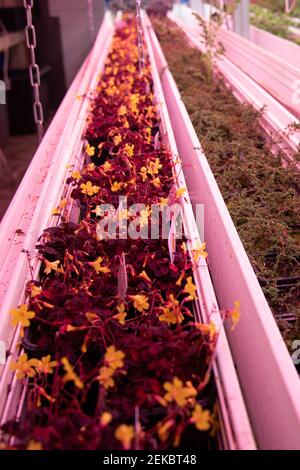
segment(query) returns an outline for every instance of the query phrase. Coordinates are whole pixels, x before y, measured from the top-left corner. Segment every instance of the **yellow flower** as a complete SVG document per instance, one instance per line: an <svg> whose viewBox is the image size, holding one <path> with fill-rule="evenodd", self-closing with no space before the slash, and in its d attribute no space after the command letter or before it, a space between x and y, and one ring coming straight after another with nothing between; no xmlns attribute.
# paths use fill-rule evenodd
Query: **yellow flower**
<svg viewBox="0 0 300 470"><path fill-rule="evenodd" d="M116 146L117 146L121 143L122 139L121 135L119 134L118 134L114 136L113 141Z"/></svg>
<svg viewBox="0 0 300 470"><path fill-rule="evenodd" d="M140 312L142 313L143 311L148 310L150 306L149 307L148 298L144 295L135 295L130 297L134 302L134 308Z"/></svg>
<svg viewBox="0 0 300 470"><path fill-rule="evenodd" d="M39 287L34 284L33 285L32 283L30 292L31 298L35 298L36 297L42 293L42 287Z"/></svg>
<svg viewBox="0 0 300 470"><path fill-rule="evenodd" d="M108 347L104 357L105 364L110 368L113 370L115 370L119 368L122 368L124 365L123 359L125 358L125 355L123 351L117 350L116 349L114 345L110 345L112 346Z"/></svg>
<svg viewBox="0 0 300 470"><path fill-rule="evenodd" d="M104 171L106 172L110 170L111 170L112 167L111 162L110 164L107 160L102 166Z"/></svg>
<svg viewBox="0 0 300 470"><path fill-rule="evenodd" d="M178 199L182 197L186 192L187 191L186 188L182 187L182 188L177 189L176 194L176 198Z"/></svg>
<svg viewBox="0 0 300 470"><path fill-rule="evenodd" d="M148 207L145 209L140 211L139 221L140 227L145 227L143 226L148 225L148 220L151 214L151 209L150 211Z"/></svg>
<svg viewBox="0 0 300 470"><path fill-rule="evenodd" d="M144 183L147 179L147 171L146 167L142 167L140 171L140 174L142 178L142 179Z"/></svg>
<svg viewBox="0 0 300 470"><path fill-rule="evenodd" d="M85 185L83 182L80 186L81 190L82 193L87 195L89 196L93 196L93 195L98 193L100 189L100 187L92 184L89 180Z"/></svg>
<svg viewBox="0 0 300 470"><path fill-rule="evenodd" d="M61 215L61 210L57 207L58 208L54 208L51 212L51 215L55 216L57 215Z"/></svg>
<svg viewBox="0 0 300 470"><path fill-rule="evenodd" d="M43 447L41 443L34 440L30 440L29 444L28 445L26 450L29 451L39 451L43 450Z"/></svg>
<svg viewBox="0 0 300 470"><path fill-rule="evenodd" d="M76 171L72 173L71 176L72 178L76 180L80 180L82 178L80 172L78 171Z"/></svg>
<svg viewBox="0 0 300 470"><path fill-rule="evenodd" d="M159 205L163 206L167 205L168 201L168 199L166 198L160 198Z"/></svg>
<svg viewBox="0 0 300 470"><path fill-rule="evenodd" d="M168 301L167 307L162 307L163 314L160 315L159 318L160 321L165 322L169 324L179 324L183 322L184 317L180 309L180 306L179 301L176 300L173 294L170 294L169 299L169 303Z"/></svg>
<svg viewBox="0 0 300 470"><path fill-rule="evenodd" d="M51 361L51 357L52 356L48 355L44 357L39 361L39 364L37 368L38 370L38 372L45 374L45 375L54 373L53 372L53 368L57 366L58 365L57 361Z"/></svg>
<svg viewBox="0 0 300 470"><path fill-rule="evenodd" d="M34 318L36 314L32 311L28 310L28 305L25 304L16 309L12 309L10 312L11 317L12 315L12 325L16 327L19 323L22 327L26 327L30 326L30 320Z"/></svg>
<svg viewBox="0 0 300 470"><path fill-rule="evenodd" d="M192 249L193 257L194 261L197 263L200 257L202 257L205 259L206 259L208 255L206 251L206 243L203 243L200 245L199 241L194 249Z"/></svg>
<svg viewBox="0 0 300 470"><path fill-rule="evenodd" d="M210 412L207 410L203 410L202 406L200 404L196 404L196 405L192 414L192 418L191 420L195 425L196 428L201 431L205 431L209 429L211 426L211 419Z"/></svg>
<svg viewBox="0 0 300 470"><path fill-rule="evenodd" d="M158 177L156 178L151 181L153 185L157 188L160 188L161 185L160 178Z"/></svg>
<svg viewBox="0 0 300 470"><path fill-rule="evenodd" d="M25 376L30 377L34 377L36 374L36 370L33 368L37 368L39 365L39 361L36 359L32 359L28 360L28 355L25 353L18 358L18 362L12 362L11 366L10 367L11 369L17 371L16 378L19 380L23 379Z"/></svg>
<svg viewBox="0 0 300 470"><path fill-rule="evenodd" d="M159 158L156 158L154 162L151 161L149 164L148 169L148 173L152 175L156 175L158 174L160 169L162 168L162 164L160 162Z"/></svg>
<svg viewBox="0 0 300 470"><path fill-rule="evenodd" d="M74 384L77 388L82 390L84 388L84 384L83 383L74 371L73 368L66 357L63 357L61 361L63 365L65 372L66 372L63 378L62 377L63 383L71 382L70 381L74 383Z"/></svg>
<svg viewBox="0 0 300 470"><path fill-rule="evenodd" d="M95 147L91 146L88 143L86 147L86 152L89 157L91 157L95 155Z"/></svg>
<svg viewBox="0 0 300 470"><path fill-rule="evenodd" d="M180 316L176 316L175 313L168 308L162 307L163 313L159 316L159 320L162 322L168 323L168 325L173 324L178 324L182 323L184 317L180 312Z"/></svg>
<svg viewBox="0 0 300 470"><path fill-rule="evenodd" d="M167 402L171 402L175 401L177 405L181 407L186 405L188 399L197 395L196 389L192 386L191 382L186 382L185 387L182 382L178 377L174 377L172 383L168 382L164 383L164 388L167 392L164 397Z"/></svg>
<svg viewBox="0 0 300 470"><path fill-rule="evenodd" d="M50 274L52 270L54 271L58 271L58 267L61 261L57 260L55 262L51 262L45 259L43 259L44 263L45 263L46 267L44 270L45 274Z"/></svg>
<svg viewBox="0 0 300 470"><path fill-rule="evenodd" d="M209 334L211 340L213 340L217 333L216 332L216 327L214 322L212 321L211 320L210 324L194 323L195 327L200 330L203 334Z"/></svg>
<svg viewBox="0 0 300 470"><path fill-rule="evenodd" d="M101 414L100 422L103 427L105 427L111 422L113 418L111 414L112 413L107 412L103 412L102 416Z"/></svg>
<svg viewBox="0 0 300 470"><path fill-rule="evenodd" d="M192 281L192 277L190 275L187 279L187 282L184 289L184 292L189 294L188 299L190 300L194 300L196 299L196 295L197 289L195 285L194 285Z"/></svg>
<svg viewBox="0 0 300 470"><path fill-rule="evenodd" d="M89 262L88 264L94 268L96 271L98 275L101 271L101 273L105 273L106 274L110 272L110 269L104 266L101 266L102 262L103 262L103 258L102 257L98 257L94 262Z"/></svg>
<svg viewBox="0 0 300 470"><path fill-rule="evenodd" d="M115 181L111 186L111 190L112 192L116 192L120 190L121 189L122 189L123 184L124 183L120 182Z"/></svg>
<svg viewBox="0 0 300 470"><path fill-rule="evenodd" d="M97 378L101 384L102 385L107 389L113 387L115 383L113 377L115 370L108 367L101 367L99 371L99 375Z"/></svg>
<svg viewBox="0 0 300 470"><path fill-rule="evenodd" d="M122 445L125 450L129 450L131 446L131 443L134 437L134 427L130 425L127 425L123 424L118 427L115 432L115 438L122 443Z"/></svg>
<svg viewBox="0 0 300 470"><path fill-rule="evenodd" d="M123 116L127 114L127 107L125 106L120 106L118 113L119 116Z"/></svg>
<svg viewBox="0 0 300 470"><path fill-rule="evenodd" d="M238 301L234 301L234 309L230 311L230 315L232 322L232 328L230 329L234 330L236 326L240 319L241 314L240 309L241 304L239 300Z"/></svg>
<svg viewBox="0 0 300 470"><path fill-rule="evenodd" d="M151 139L152 133L151 128L147 128L144 130L147 143L149 144L151 143Z"/></svg>
<svg viewBox="0 0 300 470"><path fill-rule="evenodd" d="M124 303L121 303L117 308L118 314L115 315L111 318L118 320L121 325L123 326L126 324L126 320L127 314Z"/></svg>
<svg viewBox="0 0 300 470"><path fill-rule="evenodd" d="M134 145L126 144L124 150L126 154L130 157L132 157L134 154Z"/></svg>

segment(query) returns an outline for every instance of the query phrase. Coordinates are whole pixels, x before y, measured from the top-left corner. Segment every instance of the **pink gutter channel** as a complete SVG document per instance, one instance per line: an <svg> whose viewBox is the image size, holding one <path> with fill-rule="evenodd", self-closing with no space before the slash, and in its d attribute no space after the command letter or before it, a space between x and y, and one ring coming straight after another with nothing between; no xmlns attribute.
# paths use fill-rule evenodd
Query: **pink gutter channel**
<svg viewBox="0 0 300 470"><path fill-rule="evenodd" d="M284 60L295 67L300 68L300 46L290 41L280 37L274 35L266 31L260 29L254 26L250 26L250 40L258 46L259 46L280 58Z"/></svg>
<svg viewBox="0 0 300 470"><path fill-rule="evenodd" d="M207 323L214 322L218 331L220 331L217 349L217 355L214 367L214 373L219 400L219 404L224 432L224 443L228 449L235 450L235 449L252 450L256 448L239 383L219 310L206 261L202 258L194 272L194 279L196 284L200 310L198 320ZM152 69L155 94L160 113L165 139L169 146L174 160L174 170L178 187L187 187L182 166L178 161L178 151L162 86L149 33L144 21L144 33ZM187 195L183 204L183 213L185 233L189 249L193 249L200 238L195 220L189 195Z"/></svg>
<svg viewBox="0 0 300 470"><path fill-rule="evenodd" d="M24 286L30 278L30 272L26 255L21 250L27 250L34 259L31 264L34 275L38 273L40 263L36 257L35 245L44 228L55 225L58 219L51 215L52 209L58 205L62 195L69 164L76 164L82 148L82 134L86 121L86 115L89 104L89 99L76 99L77 93L83 97L97 86L97 74L103 67L114 29L111 17L107 12L104 19L93 49L84 68L80 72L68 95L68 100L60 109L41 144L7 213L3 224L0 229L0 235L14 236L17 217L21 217L25 210L23 205L29 196L31 190L40 195L27 209L29 219L23 239L12 254L10 250L6 260L7 268L1 270L0 298L1 302L0 329L0 339L4 340L8 349L11 353L5 366L0 366L0 423L11 415L17 404L19 393L18 385L9 391L8 386L14 378L9 366L16 353L19 340L19 330L11 327L8 311L24 302ZM34 185L43 157L54 154L53 159L47 168L47 175L37 188L28 184ZM1 249L0 255L5 260L5 248L10 249L9 243Z"/></svg>
<svg viewBox="0 0 300 470"><path fill-rule="evenodd" d="M150 23L148 26L157 65L161 75L161 80L180 156L184 163L184 172L192 203L205 204L205 240L207 244L209 256L209 267L220 308L229 308L238 298L241 302L242 317L235 331L226 331L229 341L257 443L260 449L300 449L300 381L265 298L235 228L191 122L176 85L167 65L161 49Z"/></svg>
<svg viewBox="0 0 300 470"><path fill-rule="evenodd" d="M264 107L261 124L267 135L271 138L275 137L278 141L278 145L284 150L285 158L289 161L293 161L293 156L300 144L300 133L298 130L292 133L287 132L288 127L294 123L299 124L300 121L258 84L225 56L221 56L217 61L217 66L219 70L225 78L225 83L232 88L235 95L242 103L246 101L252 104L258 111ZM199 38L199 26L195 23L190 11L186 8L174 10L168 17L184 30L190 44L200 50L204 51L205 47ZM295 166L300 170L300 164L296 162Z"/></svg>

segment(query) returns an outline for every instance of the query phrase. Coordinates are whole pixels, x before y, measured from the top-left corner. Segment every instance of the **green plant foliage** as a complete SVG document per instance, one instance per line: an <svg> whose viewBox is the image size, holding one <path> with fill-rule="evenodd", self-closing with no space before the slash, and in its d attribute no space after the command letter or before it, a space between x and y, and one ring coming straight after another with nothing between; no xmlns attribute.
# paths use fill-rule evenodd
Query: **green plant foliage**
<svg viewBox="0 0 300 470"><path fill-rule="evenodd" d="M300 40L293 35L289 29L290 26L295 26L291 19L285 14L280 12L274 12L268 9L259 7L258 5L251 5L250 12L250 20L252 25L276 35L294 42L297 44L300 44Z"/></svg>

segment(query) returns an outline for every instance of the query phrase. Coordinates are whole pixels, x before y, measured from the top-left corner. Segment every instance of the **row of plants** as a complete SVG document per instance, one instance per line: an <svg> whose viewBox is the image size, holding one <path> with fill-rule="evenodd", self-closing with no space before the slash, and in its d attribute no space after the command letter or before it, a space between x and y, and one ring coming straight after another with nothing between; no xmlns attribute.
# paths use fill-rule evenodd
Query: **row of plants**
<svg viewBox="0 0 300 470"><path fill-rule="evenodd" d="M277 319L288 346L292 345L293 340L298 339L300 332L300 311L299 306L300 286L299 271L300 249L300 188L299 173L292 165L283 169L281 154L272 155L259 124L260 113L255 111L251 106L240 104L225 85L220 76L216 76L211 80L211 64L207 64L207 57L188 45L183 32L173 23L167 19L153 17L152 21L172 73L176 81L182 97L236 227L269 303ZM294 157L299 158L300 152Z"/></svg>
<svg viewBox="0 0 300 470"><path fill-rule="evenodd" d="M285 11L286 1L284 0L252 0L251 3L256 4L263 8L266 8L273 12L282 13ZM300 7L299 0L297 0L294 5L292 1L290 4L292 6L292 10L290 13L291 16L300 17Z"/></svg>
<svg viewBox="0 0 300 470"><path fill-rule="evenodd" d="M275 11L275 12L268 8L264 8L258 5L250 5L250 21L252 25L276 35L296 43L296 44L300 45L300 39L294 35L292 31L288 28L296 26L290 17L283 12Z"/></svg>
<svg viewBox="0 0 300 470"><path fill-rule="evenodd" d="M118 220L129 222L137 219L140 228L149 221L151 213L150 204L168 205L170 196L180 204L186 188L175 188L170 152L161 140L159 132L159 116L154 102L152 76L148 60L142 74L139 73L136 28L131 16L125 16L118 25L106 63L93 98L86 133L86 163L80 171L71 169L67 184L72 186L72 199L81 206L81 221L71 224L62 214L67 202L64 198L53 212L60 223L45 230L37 246L41 263L40 280L28 283L26 291L26 303L11 311L13 325L21 327L22 351L11 367L27 390L25 408L20 419L7 422L2 428L1 448L6 449L50 450L99 449L166 449L178 446L204 448L215 448L218 421L214 387L210 372L218 336L214 324L204 325L194 320L193 307L197 293L193 278L193 270L201 256L207 257L203 245L189 257L184 240L177 240L175 257L171 263L168 242L159 235L158 239L98 238L97 226L103 218L102 204L109 203L118 208L120 195L128 197L128 206L133 203L146 203L147 209L137 215L124 208L117 213ZM235 309L223 313L236 323L239 316L238 302Z"/></svg>

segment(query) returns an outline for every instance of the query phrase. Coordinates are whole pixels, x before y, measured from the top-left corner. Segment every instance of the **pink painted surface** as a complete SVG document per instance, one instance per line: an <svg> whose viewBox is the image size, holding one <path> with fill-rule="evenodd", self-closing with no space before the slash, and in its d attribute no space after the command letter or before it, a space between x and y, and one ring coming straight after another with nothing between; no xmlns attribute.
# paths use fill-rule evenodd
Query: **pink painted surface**
<svg viewBox="0 0 300 470"><path fill-rule="evenodd" d="M227 333L250 418L258 444L261 449L300 449L300 381L265 298L235 228L191 122L173 78L168 68L154 32L150 29L151 38L173 129L180 156L184 164L184 173L192 203L205 204L205 235L209 256L209 267L220 308L230 308L235 300L241 300L241 320L235 330Z"/></svg>
<svg viewBox="0 0 300 470"><path fill-rule="evenodd" d="M206 261L202 258L194 270L194 278L200 305L199 320L207 323L214 322L219 333L217 352L214 370L224 431L225 446L230 449L252 450L256 448L243 397L241 391L229 345L225 332L212 282ZM152 43L150 36L153 32L150 27L148 18L145 14L143 18L145 35L151 63L156 97L162 119L163 131L170 146L174 161L175 172L179 187L188 187L184 174L182 164L178 162L178 152L176 141L179 130L175 129L171 121L162 87L160 76L161 69L157 69ZM189 193L183 199L183 207L184 225L188 246L191 250L200 239L192 209ZM233 303L227 307L233 307Z"/></svg>
<svg viewBox="0 0 300 470"><path fill-rule="evenodd" d="M292 42L280 37L274 35L266 31L260 29L254 26L250 26L250 40L259 46L277 56L283 59L290 64L300 69L300 46Z"/></svg>

